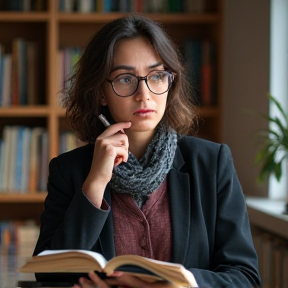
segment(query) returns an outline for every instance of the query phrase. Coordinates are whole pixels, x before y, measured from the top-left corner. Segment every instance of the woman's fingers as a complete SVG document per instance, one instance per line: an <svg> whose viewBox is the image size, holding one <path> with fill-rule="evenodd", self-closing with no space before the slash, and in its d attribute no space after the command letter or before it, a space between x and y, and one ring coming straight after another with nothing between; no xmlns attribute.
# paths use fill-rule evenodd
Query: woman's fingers
<svg viewBox="0 0 288 288"><path fill-rule="evenodd" d="M106 280L101 279L94 271L90 271L92 272L89 272L89 276L91 280L91 284L92 282L94 286L88 286L87 288L93 288L97 286L97 287L102 288L106 288L114 286L119 286L119 282L118 282L117 278L113 277L108 277L104 279ZM87 287L83 287L85 288Z"/></svg>
<svg viewBox="0 0 288 288"><path fill-rule="evenodd" d="M82 186L82 189L91 202L98 207L102 206L101 205L104 191L107 184L111 179L114 167L118 165L122 162L127 162L129 155L129 143L127 135L119 131L131 126L131 122L126 122L124 123L120 123L114 124L108 127L96 140L94 148L94 152L91 167L89 173Z"/></svg>
<svg viewBox="0 0 288 288"><path fill-rule="evenodd" d="M118 122L120 123L116 123L106 128L104 132L100 135L101 139L102 137L106 138L105 137L113 135L119 133L125 134L125 129L127 129L131 127L131 122Z"/></svg>
<svg viewBox="0 0 288 288"><path fill-rule="evenodd" d="M96 274L94 272L90 272L89 275L89 276L91 280L88 279L83 277L79 278L79 284L81 285L74 285L74 287L72 288L110 288L110 285L108 284L103 280Z"/></svg>
<svg viewBox="0 0 288 288"><path fill-rule="evenodd" d="M128 154L129 142L127 135L122 133L118 133L110 135L110 134L105 136L104 134L106 131L98 137L95 144L96 144L95 149L95 154L98 151L103 153L103 150L105 153L106 147L110 146L110 145L116 149L119 147L125 148L126 154Z"/></svg>
<svg viewBox="0 0 288 288"><path fill-rule="evenodd" d="M126 134L116 134L102 140L101 144L105 146L112 145L116 150L116 152L120 153L124 153L120 150L124 149L123 151L127 154L126 157L128 156L129 142L128 138ZM118 150L117 152L117 148L120 148L119 152ZM123 155L116 155L119 156L125 156Z"/></svg>
<svg viewBox="0 0 288 288"><path fill-rule="evenodd" d="M172 283L168 281L161 280L159 281L145 281L140 279L140 278L130 275L126 273L121 274L123 275L119 275L117 278L119 287L120 286L138 288L179 288L179 286L175 285Z"/></svg>
<svg viewBox="0 0 288 288"><path fill-rule="evenodd" d="M90 280L84 278L80 278L79 281L80 285L74 285L74 288L109 288L114 286L122 287L145 288L176 288L180 287L174 284L167 281L156 281L148 282L144 281L137 277L132 276L128 274L120 272L119 273L115 272L109 277L104 280L99 277L95 272L91 271L89 274Z"/></svg>

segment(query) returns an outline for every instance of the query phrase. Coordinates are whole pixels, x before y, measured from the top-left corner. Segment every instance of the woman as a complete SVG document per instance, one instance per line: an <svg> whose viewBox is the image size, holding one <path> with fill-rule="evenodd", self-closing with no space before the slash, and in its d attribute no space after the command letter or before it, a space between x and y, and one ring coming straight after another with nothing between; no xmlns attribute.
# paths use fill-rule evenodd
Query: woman
<svg viewBox="0 0 288 288"><path fill-rule="evenodd" d="M92 38L79 62L64 102L71 125L80 139L89 143L85 146L63 154L51 160L49 170L48 195L45 201L45 210L41 217L41 232L34 252L35 256L45 249L84 249L99 252L107 259L123 254L135 254L156 259L183 264L195 278L194 286L205 287L260 287L260 280L257 269L257 257L253 246L243 193L237 177L230 151L227 146L188 136L197 120L189 86L186 81L181 59L177 50L162 28L152 21L140 16L132 16L116 20L108 24ZM170 287L171 283L161 282L149 284L132 277L116 272L113 279L101 280L95 273L90 275L91 280L80 278L81 287L108 287L113 284L131 287L149 286ZM97 117L103 113L112 124L107 129Z"/></svg>

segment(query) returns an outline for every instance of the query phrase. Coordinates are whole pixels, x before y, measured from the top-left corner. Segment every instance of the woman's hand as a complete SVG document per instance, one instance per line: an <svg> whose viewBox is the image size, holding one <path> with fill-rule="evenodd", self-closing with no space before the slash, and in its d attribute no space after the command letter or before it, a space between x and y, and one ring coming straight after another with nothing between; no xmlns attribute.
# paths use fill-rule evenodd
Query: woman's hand
<svg viewBox="0 0 288 288"><path fill-rule="evenodd" d="M123 131L131 126L131 122L120 122L122 123L117 123L110 126L96 139L94 149L94 153L90 171L82 187L83 191L89 199L98 209L101 205L105 188L107 184L110 180L112 176L112 172L115 165L119 165L122 161L126 162L128 160L129 152L128 150L129 146L128 137Z"/></svg>
<svg viewBox="0 0 288 288"><path fill-rule="evenodd" d="M74 288L97 288L95 287L102 288L118 287L149 288L147 287L156 288L172 288L181 287L166 281L146 282L136 277L117 271L111 275L111 278L108 277L107 279L103 280L96 274L90 271L89 276L91 280L84 278L80 278L79 281L80 285L78 284L74 285Z"/></svg>

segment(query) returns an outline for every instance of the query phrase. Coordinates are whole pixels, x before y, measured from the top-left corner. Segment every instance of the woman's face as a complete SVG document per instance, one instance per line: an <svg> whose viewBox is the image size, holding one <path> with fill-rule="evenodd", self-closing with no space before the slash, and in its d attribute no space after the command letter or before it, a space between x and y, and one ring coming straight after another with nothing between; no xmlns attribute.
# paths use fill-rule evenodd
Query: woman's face
<svg viewBox="0 0 288 288"><path fill-rule="evenodd" d="M166 92L160 95L157 95L150 91L144 81L140 81L137 91L132 96L126 97L119 97L113 90L111 84L106 80L102 87L104 97L101 103L103 105L108 105L109 110L113 118L117 122L131 121L132 125L128 132L148 132L152 133L157 125L163 117L165 110L168 92ZM163 71L164 67L160 58L149 41L145 37L141 37L131 40L121 40L115 47L113 63L110 75L108 77L109 80L113 80L121 74L126 73L132 74L136 76L147 76L151 71L158 70ZM120 80L124 84L131 79L125 77ZM157 73L154 78L157 79L158 75Z"/></svg>

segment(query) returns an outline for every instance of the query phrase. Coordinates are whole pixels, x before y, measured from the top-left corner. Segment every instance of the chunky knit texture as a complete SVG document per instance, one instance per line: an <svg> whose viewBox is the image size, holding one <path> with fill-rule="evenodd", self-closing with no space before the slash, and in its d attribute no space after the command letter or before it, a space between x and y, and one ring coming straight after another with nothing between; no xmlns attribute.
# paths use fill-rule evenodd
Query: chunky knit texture
<svg viewBox="0 0 288 288"><path fill-rule="evenodd" d="M177 145L177 134L175 131L165 127L161 124L159 124L155 134L148 146L143 157L138 161L130 152L127 163L123 162L121 164L114 168L113 175L110 184L113 190L118 193L125 193L130 194L135 201L138 207L141 209L143 204L145 203L151 193L159 187L165 178L172 166Z"/></svg>

